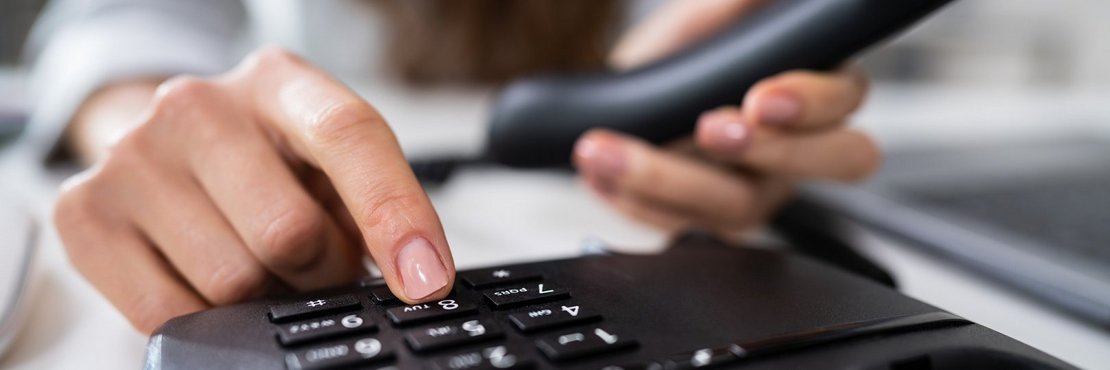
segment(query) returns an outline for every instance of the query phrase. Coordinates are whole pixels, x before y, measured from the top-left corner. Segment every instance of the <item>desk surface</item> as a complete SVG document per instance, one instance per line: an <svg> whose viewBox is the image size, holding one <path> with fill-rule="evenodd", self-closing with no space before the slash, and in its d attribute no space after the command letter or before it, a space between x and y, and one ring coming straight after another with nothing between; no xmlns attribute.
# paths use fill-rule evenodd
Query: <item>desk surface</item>
<svg viewBox="0 0 1110 370"><path fill-rule="evenodd" d="M548 172L512 172L488 168L462 172L445 187L429 192L443 220L459 268L576 255L583 240L591 236L618 246L643 246L646 251L662 245L663 236L625 220L606 207L571 176ZM133 331L119 314L70 266L51 228L47 226L35 263L30 299L32 314L11 352L0 360L0 369L125 369L141 367L147 339ZM1110 332L1063 315L1045 306L1008 291L965 270L901 244L862 233L860 242L865 252L892 270L906 294L997 330L1083 368L1110 370ZM886 143L897 143L915 135L924 137L934 134L924 127L948 121L956 132L967 133L963 124L977 120L999 121L999 117L1016 116L1009 123L1038 118L1023 111L966 116L970 110L960 96L950 97L954 108L928 106L915 110L916 95L875 92L882 110L865 111L860 120ZM48 215L58 179L31 166L29 160L11 152L0 159L0 179L17 186L22 195L42 215ZM1035 96L1028 105L1011 102L1010 106L1053 105ZM991 129L976 125L971 132L987 132ZM932 135L924 140L943 140L943 136ZM900 127L885 124L894 121L907 124Z"/></svg>
<svg viewBox="0 0 1110 370"><path fill-rule="evenodd" d="M626 222L603 206L568 176L545 173L520 174L489 170L461 174L452 184L431 194L442 216L460 268L514 261L574 256L585 234L621 245L659 246L663 236ZM134 332L122 317L71 268L55 236L47 235L37 257L31 294L32 314L11 353L0 362L0 367L18 369L124 369L141 367L146 338ZM1051 309L1013 294L979 278L911 248L867 235L862 235L861 242L866 252L891 269L907 294L980 323L1084 368L1110 368L1110 333L1061 315Z"/></svg>

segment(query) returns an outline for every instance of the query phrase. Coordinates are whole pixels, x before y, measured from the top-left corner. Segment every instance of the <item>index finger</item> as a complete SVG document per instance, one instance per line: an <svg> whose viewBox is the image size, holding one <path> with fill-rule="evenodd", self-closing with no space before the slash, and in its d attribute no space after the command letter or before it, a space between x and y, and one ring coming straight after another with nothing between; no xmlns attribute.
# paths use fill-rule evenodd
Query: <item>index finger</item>
<svg viewBox="0 0 1110 370"><path fill-rule="evenodd" d="M259 120L271 126L296 156L323 171L331 181L357 224L371 255L377 263L392 291L405 302L414 303L446 296L454 279L454 264L438 216L405 159L392 131L378 112L358 95L326 74L280 48L255 53L231 78L245 78L249 86L246 98L252 102Z"/></svg>

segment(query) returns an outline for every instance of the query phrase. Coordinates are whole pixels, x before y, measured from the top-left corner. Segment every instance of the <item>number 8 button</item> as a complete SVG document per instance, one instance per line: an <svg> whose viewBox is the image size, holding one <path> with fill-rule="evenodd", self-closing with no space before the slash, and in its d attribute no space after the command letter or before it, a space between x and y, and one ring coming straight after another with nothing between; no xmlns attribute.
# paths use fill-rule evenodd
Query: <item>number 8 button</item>
<svg viewBox="0 0 1110 370"><path fill-rule="evenodd" d="M391 321L400 326L408 325L435 320L461 316L474 313L477 309L477 305L469 303L460 303L452 299L446 299L433 303L427 303L394 307L387 310L386 312Z"/></svg>

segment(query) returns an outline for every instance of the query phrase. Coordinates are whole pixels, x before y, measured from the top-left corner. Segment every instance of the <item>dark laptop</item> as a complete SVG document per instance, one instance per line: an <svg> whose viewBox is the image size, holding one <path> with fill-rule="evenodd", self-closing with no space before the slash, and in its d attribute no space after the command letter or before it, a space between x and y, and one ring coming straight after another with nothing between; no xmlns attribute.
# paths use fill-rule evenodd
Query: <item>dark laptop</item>
<svg viewBox="0 0 1110 370"><path fill-rule="evenodd" d="M859 223L902 239L959 263L1063 310L1110 328L1110 141L1095 133L1091 135L1023 143L989 144L956 148L907 150L891 153L876 177L862 187L819 185L806 189L808 197Z"/></svg>

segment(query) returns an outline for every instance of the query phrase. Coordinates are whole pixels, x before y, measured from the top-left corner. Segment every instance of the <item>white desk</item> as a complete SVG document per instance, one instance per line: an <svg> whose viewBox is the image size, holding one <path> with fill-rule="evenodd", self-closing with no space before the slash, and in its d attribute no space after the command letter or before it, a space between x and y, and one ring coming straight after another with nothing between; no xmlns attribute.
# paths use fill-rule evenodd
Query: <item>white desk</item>
<svg viewBox="0 0 1110 370"><path fill-rule="evenodd" d="M605 207L569 176L544 172L523 173L489 169L463 172L444 188L430 191L439 211L460 268L499 263L576 255L580 241L592 235L617 245L642 246L649 250L662 244L663 236L628 222ZM142 365L146 338L134 332L120 315L71 268L52 231L44 237L36 261L30 298L33 308L30 319L12 351L0 361L0 369L135 369ZM1072 319L906 246L864 235L861 242L866 252L891 269L907 294L990 327L1085 369L1110 369L1110 332ZM924 122L933 125L960 115L960 108L946 109L926 106L915 110L900 105L898 94L885 94L880 86L875 94L883 109L869 108L860 117L864 125L878 133L883 143L900 142L897 133L927 137L931 132L920 126L907 126L903 131L882 122ZM57 180L28 167L24 160L10 154L0 172L5 183L18 184L41 215L47 215ZM988 128L976 127L971 132L990 132ZM961 105L958 98L952 98L952 105Z"/></svg>

